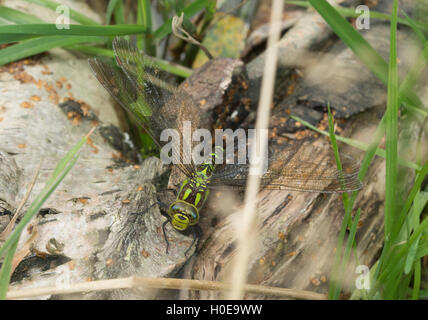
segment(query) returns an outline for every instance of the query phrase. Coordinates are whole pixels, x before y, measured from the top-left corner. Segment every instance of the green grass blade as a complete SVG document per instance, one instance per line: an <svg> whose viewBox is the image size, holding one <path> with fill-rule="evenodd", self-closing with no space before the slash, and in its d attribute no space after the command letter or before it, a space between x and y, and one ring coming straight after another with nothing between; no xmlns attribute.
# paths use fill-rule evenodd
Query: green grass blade
<svg viewBox="0 0 428 320"><path fill-rule="evenodd" d="M116 4L114 11L115 23L118 24L125 24L125 17L123 5L123 1L121 0Z"/></svg>
<svg viewBox="0 0 428 320"><path fill-rule="evenodd" d="M396 33L397 29L397 22L398 0L394 0L393 16L391 21L390 40L390 59L389 68L388 91L386 117L386 172L385 213L384 229L385 237L385 249L389 248L391 238L394 232L394 223L396 220L397 196L396 192L397 188L397 177L398 165L397 161L398 155L398 80Z"/></svg>
<svg viewBox="0 0 428 320"><path fill-rule="evenodd" d="M358 223L360 219L360 209L358 209L354 219L351 226L348 239L347 240L345 250L342 261L342 264L340 268L341 271L338 283L339 284L335 287L331 298L335 300L339 299L341 290L341 284L340 280L343 279L346 268L346 265L349 260L354 242L357 229ZM329 299L330 297L330 291L329 293Z"/></svg>
<svg viewBox="0 0 428 320"><path fill-rule="evenodd" d="M402 281L400 281L396 291L398 291L397 292L394 297L395 298L400 300L407 299L409 296L408 292L409 292L410 283L413 277L413 270L412 273L403 277Z"/></svg>
<svg viewBox="0 0 428 320"><path fill-rule="evenodd" d="M6 254L0 270L0 300L5 300L6 298L7 293L11 276L12 267L13 263L13 258L15 254L18 245L19 239L19 237L11 246L9 250L8 250Z"/></svg>
<svg viewBox="0 0 428 320"><path fill-rule="evenodd" d="M414 271L413 286L412 295L412 299L415 300L419 300L419 296L421 283L421 261L419 260L415 262Z"/></svg>
<svg viewBox="0 0 428 320"><path fill-rule="evenodd" d="M149 32L152 33L152 30L149 31L146 26L144 20L143 14L142 1L140 0L138 0L137 5L137 24L139 24L144 25L145 29ZM144 52L143 38L141 35L137 35L136 38L136 44L138 49L143 51ZM151 28L151 23L150 26Z"/></svg>
<svg viewBox="0 0 428 320"><path fill-rule="evenodd" d="M420 223L422 213L424 209L428 202L428 192L424 191L419 191L414 199L412 207L409 213L410 214L405 215L407 223L406 224L407 229L407 233L405 238L399 238L399 240L407 240L411 233L411 231L415 230L418 227ZM404 228L401 229L404 231Z"/></svg>
<svg viewBox="0 0 428 320"><path fill-rule="evenodd" d="M109 25L111 21L111 18L118 2L118 1L122 1L120 0L110 0L107 7L106 12L106 25Z"/></svg>
<svg viewBox="0 0 428 320"><path fill-rule="evenodd" d="M19 43L1 50L0 53L0 66L20 59L44 52L53 48L66 46L69 45L81 43L88 42L88 37L78 37L72 36L68 37L60 36L47 36L47 37L31 39L23 41ZM91 41L104 42L104 39L92 38Z"/></svg>
<svg viewBox="0 0 428 320"><path fill-rule="evenodd" d="M0 5L0 17L11 22L18 24L31 24L44 23L46 22L36 17L20 11Z"/></svg>
<svg viewBox="0 0 428 320"><path fill-rule="evenodd" d="M351 216L350 214L351 210L346 210L348 207L348 194L342 193L342 198L344 205L345 211L345 215L338 238L338 243L336 247L335 257L334 261L333 268L330 279L335 279L335 281L330 281L329 288L329 299L337 299L338 297L336 295L337 289L340 285L339 283L336 287L337 280L338 278L340 282L340 263L342 255L342 248L346 230L347 226L352 222ZM330 106L328 103L328 116L329 132L330 140L333 150L337 167L339 171L342 171L342 167L340 159L338 147L334 130L334 125L333 116L331 112ZM339 291L340 294L340 288Z"/></svg>
<svg viewBox="0 0 428 320"><path fill-rule="evenodd" d="M406 223L403 226L398 237L398 241L407 241L408 238L413 230L415 230L419 226L420 222L420 217L423 210L428 202L428 193L423 191L417 193L416 197L414 199L412 209L409 215L407 215ZM415 243L409 247L406 259L404 271L405 274L409 274L415 262L420 239L422 235L415 241Z"/></svg>
<svg viewBox="0 0 428 320"><path fill-rule="evenodd" d="M88 25L95 25L99 24L97 22L78 12L70 8L69 7L70 18L75 21L81 24ZM57 8L63 4L54 1L48 0L24 0L24 1L38 5L42 6L43 7L48 8L56 12Z"/></svg>
<svg viewBox="0 0 428 320"><path fill-rule="evenodd" d="M337 166L339 170L342 170L342 166L340 160L339 152L335 133L334 132L334 121L329 102L327 106L328 112L328 124L330 141L332 146Z"/></svg>
<svg viewBox="0 0 428 320"><path fill-rule="evenodd" d="M428 233L428 218L425 218L422 222L414 231L407 242L403 242L398 244L395 244L393 248L393 254L390 255L383 269L379 274L379 276L374 286L372 287L371 292L372 293L379 289L380 285L385 283L389 284L390 281L393 281L399 277L403 273L404 269L404 259L407 253L407 249L412 246L414 242L418 240L419 236L422 234ZM422 237L422 242L419 246L416 257L417 259L421 258L428 253L428 248L426 243ZM427 251L423 250L427 249Z"/></svg>
<svg viewBox="0 0 428 320"><path fill-rule="evenodd" d="M344 197L343 195L345 213L338 239L333 267L331 274L331 279L342 279L344 275L340 275L340 271L344 271L344 266L350 258L345 253L342 258L342 249L346 231L348 226L352 229L352 223L351 212L357 196L358 191L353 191L349 200L347 193ZM376 131L374 141L368 148L360 168L358 176L360 180L364 180L366 174L369 166L375 154L376 149L383 134L379 133L383 131L381 124ZM341 291L341 284L335 280L330 280L328 295L329 299L338 299ZM332 117L330 112L329 128L332 128ZM330 136L335 136L333 131L330 130ZM338 153L335 157L340 160ZM341 259L342 261L342 267L340 264ZM338 151L337 147L334 148ZM334 142L335 138L333 138Z"/></svg>
<svg viewBox="0 0 428 320"><path fill-rule="evenodd" d="M419 241L419 243L418 250L416 255L416 259L420 259L427 255L428 255L428 235L426 231L425 233L421 238Z"/></svg>
<svg viewBox="0 0 428 320"><path fill-rule="evenodd" d="M360 168L358 176L361 181L364 181L366 175L375 155L381 140L384 135L385 129L385 117L383 117L375 131L373 136L373 140L368 147L366 151L362 162ZM348 204L348 208L346 208L346 215L350 215L352 209L358 194L358 191L354 191L351 195L350 200ZM375 270L373 273L371 270L371 278L376 278L378 270L379 263L375 263Z"/></svg>
<svg viewBox="0 0 428 320"><path fill-rule="evenodd" d="M411 245L418 239L420 235L424 235L428 234L428 217L425 217L421 223L417 226L412 234L409 239L408 244ZM418 257L419 259L419 256Z"/></svg>
<svg viewBox="0 0 428 320"><path fill-rule="evenodd" d="M339 171L343 170L340 158L339 151L336 139L336 136L334 132L334 121L333 116L331 112L330 104L328 104L328 117L329 131L329 135L334 154L337 167ZM345 208L347 208L348 198L348 194L346 193L342 193L342 198L344 205Z"/></svg>
<svg viewBox="0 0 428 320"><path fill-rule="evenodd" d="M88 41L90 36L110 36L134 34L145 33L145 29L140 25L132 25L126 24L122 25L96 26L74 25L70 25L70 29L58 29L55 24L23 24L19 25L6 25L0 26L0 34L5 35L27 35L40 36L44 35L48 36L52 35L71 36L88 36Z"/></svg>
<svg viewBox="0 0 428 320"><path fill-rule="evenodd" d="M391 265L389 261L392 253L392 249L393 245L396 241L397 230L401 227L397 222L397 217L399 221L402 217L396 215L397 201L396 193L397 187L398 155L398 109L399 105L398 86L398 77L396 47L396 37L397 23L398 1L394 0L393 16L391 21L390 42L390 60L388 82L388 94L387 109L385 115L386 139L386 180L384 224L384 246L382 250L379 267L376 271L376 276L381 272L377 282L379 285L382 283L391 290L387 294L393 296L396 288L401 280L400 275L403 271L404 263L396 263ZM385 282L381 282L382 270L385 268L394 270L388 272L396 275L399 279L392 277Z"/></svg>
<svg viewBox="0 0 428 320"><path fill-rule="evenodd" d="M139 48L144 50L145 53L151 56L156 56L156 47L153 42L152 33L152 25L151 8L151 4L149 0L138 0L138 13L137 17L138 21L146 31L146 35L143 35L143 37L137 37L137 44L139 44Z"/></svg>

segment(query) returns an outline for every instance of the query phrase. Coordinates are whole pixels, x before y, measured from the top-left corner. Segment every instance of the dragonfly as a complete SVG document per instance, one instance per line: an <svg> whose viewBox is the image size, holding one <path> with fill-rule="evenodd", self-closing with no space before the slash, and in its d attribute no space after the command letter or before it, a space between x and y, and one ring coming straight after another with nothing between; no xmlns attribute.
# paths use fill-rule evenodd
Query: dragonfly
<svg viewBox="0 0 428 320"><path fill-rule="evenodd" d="M136 121L151 137L160 151L165 144L160 137L164 129L173 129L182 134L184 121L190 121L193 131L200 125L199 110L189 94L166 81L165 72L161 71L145 54L141 53L135 45L123 37L116 37L112 44L115 56L115 62L99 57L89 59L92 70L99 81L117 102L134 117ZM351 157L342 156L343 169L338 171L334 157L330 157L314 160L312 149L302 152L301 147L293 146L269 155L267 171L261 176L261 186L265 189L333 193L350 192L361 188L362 184L358 178L358 166ZM220 147L208 156L213 161L206 161L201 164L196 164L187 153L178 151L172 152L173 163L186 177L181 184L175 200L167 208L167 218L162 227L168 251L169 244L166 235L165 227L168 222L179 232L185 232L198 224L201 211L207 201L210 190L217 189L227 189L244 190L250 170L249 163L218 164L214 162L222 151Z"/></svg>

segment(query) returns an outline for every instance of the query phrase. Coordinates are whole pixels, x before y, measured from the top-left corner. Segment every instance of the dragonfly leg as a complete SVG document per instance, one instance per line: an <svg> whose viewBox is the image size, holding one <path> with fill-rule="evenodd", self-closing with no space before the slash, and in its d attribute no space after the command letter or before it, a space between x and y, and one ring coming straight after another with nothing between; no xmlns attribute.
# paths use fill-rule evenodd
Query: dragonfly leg
<svg viewBox="0 0 428 320"><path fill-rule="evenodd" d="M172 188L174 189L168 189L168 190L173 192L176 198L178 195L178 193L177 188Z"/></svg>
<svg viewBox="0 0 428 320"><path fill-rule="evenodd" d="M164 209L168 210L169 207L165 204L161 202L157 201L158 202L155 202L141 212L132 213L135 214L143 214L150 210L153 206L158 205ZM169 246L169 242L166 235L166 231L165 228L169 221L169 219L168 219L163 223L162 228L164 237L166 244L166 252L168 255ZM167 214L163 213L161 209L161 214L168 217Z"/></svg>
<svg viewBox="0 0 428 320"><path fill-rule="evenodd" d="M192 227L192 231L193 239L192 243L189 247L185 252L185 256L187 257L187 254L190 250L196 243L200 238L202 234L202 232L201 228L197 225Z"/></svg>
<svg viewBox="0 0 428 320"><path fill-rule="evenodd" d="M166 226L169 222L169 220L167 220L162 224L162 228L164 237L166 244L166 254L168 254L169 245L169 241L168 241L165 228Z"/></svg>
<svg viewBox="0 0 428 320"><path fill-rule="evenodd" d="M175 188L168 188L159 190L158 188L157 193L173 193L175 198L176 198L178 194L178 190L180 186L179 186Z"/></svg>
<svg viewBox="0 0 428 320"><path fill-rule="evenodd" d="M164 209L167 211L169 208L170 207L166 204L162 202L158 201L157 204L158 204Z"/></svg>
<svg viewBox="0 0 428 320"><path fill-rule="evenodd" d="M134 212L131 214L144 214L148 211L153 207L156 205L158 205L165 209L165 208L168 209L168 206L165 204L161 202L157 201L155 202L148 207L146 208L141 212Z"/></svg>

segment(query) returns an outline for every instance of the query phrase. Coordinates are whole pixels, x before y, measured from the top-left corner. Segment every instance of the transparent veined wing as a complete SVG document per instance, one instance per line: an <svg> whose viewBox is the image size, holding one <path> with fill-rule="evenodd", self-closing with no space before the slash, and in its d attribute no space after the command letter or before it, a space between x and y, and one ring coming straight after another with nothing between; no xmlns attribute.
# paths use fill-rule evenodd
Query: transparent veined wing
<svg viewBox="0 0 428 320"><path fill-rule="evenodd" d="M166 129L175 129L180 135L180 140L183 141L183 127L184 121L190 121L192 133L199 123L198 110L190 96L164 80L165 74L154 66L152 62L139 52L135 45L122 38L114 38L113 45L117 66L108 59L100 58L90 58L89 62L98 80L124 109L128 111L153 139L160 150L164 144L160 138L162 131ZM173 162L189 177L196 169L189 154L179 149L172 148L172 154Z"/></svg>
<svg viewBox="0 0 428 320"><path fill-rule="evenodd" d="M359 165L349 156L345 155L341 155L341 159L343 170L338 170L333 154L328 154L321 157L316 157L317 151L312 147L303 147L295 145L269 156L267 172L261 178L261 187L267 189L288 190L314 192L337 193L350 192L361 188L362 184L358 177ZM249 172L250 164L226 164L217 168L211 179L209 187L213 189L225 189L229 188L238 189L244 189Z"/></svg>

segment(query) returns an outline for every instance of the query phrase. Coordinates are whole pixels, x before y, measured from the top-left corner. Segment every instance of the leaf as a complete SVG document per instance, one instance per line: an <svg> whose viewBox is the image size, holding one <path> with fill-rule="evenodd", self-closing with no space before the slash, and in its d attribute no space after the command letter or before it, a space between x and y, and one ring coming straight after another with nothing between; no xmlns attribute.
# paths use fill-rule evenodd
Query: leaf
<svg viewBox="0 0 428 320"><path fill-rule="evenodd" d="M244 49L245 44L245 40L248 30L246 23L241 19L232 15L222 16L225 14L221 12L216 13L215 17L222 17L215 25L211 25L207 33L206 34L202 43L214 57L239 58L242 50ZM197 55L193 64L193 68L198 68L207 62L208 58L202 50L199 50Z"/></svg>

